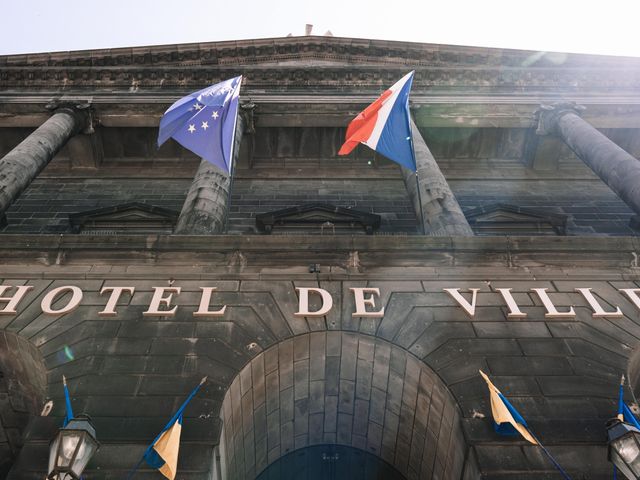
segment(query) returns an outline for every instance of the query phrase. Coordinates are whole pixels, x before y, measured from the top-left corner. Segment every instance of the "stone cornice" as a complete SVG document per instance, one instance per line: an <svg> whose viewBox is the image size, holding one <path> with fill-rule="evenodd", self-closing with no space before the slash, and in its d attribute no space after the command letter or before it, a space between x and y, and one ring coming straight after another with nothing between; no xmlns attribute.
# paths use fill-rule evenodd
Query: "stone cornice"
<svg viewBox="0 0 640 480"><path fill-rule="evenodd" d="M244 90L290 91L327 88L342 91L376 92L394 82L409 69L415 69L414 93L445 89L481 89L487 91L575 90L589 88L604 90L611 88L633 90L640 88L640 59L453 46L326 37L293 37L288 38L118 49L7 56L0 57L0 90L66 90L75 88L94 91L115 90L138 92L181 89L188 91L240 74L245 75Z"/></svg>
<svg viewBox="0 0 640 480"><path fill-rule="evenodd" d="M318 61L335 61L339 63L370 63L378 65L413 65L417 66L460 65L489 65L511 67L532 66L597 66L630 64L640 66L640 59L635 58L504 49L351 38L315 36L304 36L201 43L76 51L0 56L0 66L75 66L178 65L188 66L203 65L245 65L307 59Z"/></svg>
<svg viewBox="0 0 640 480"><path fill-rule="evenodd" d="M66 91L71 90L149 92L164 90L180 90L189 91L241 74L245 76L244 91L263 91L267 89L277 92L292 91L305 91L316 88L331 89L336 92L368 91L379 93L380 89L393 83L410 68L416 70L413 90L417 93L444 90L478 90L486 92L579 91L587 89L601 90L640 90L640 68L621 67L617 68L596 67L586 68L516 68L476 66L422 67L407 65L400 67L360 65L320 66L299 64L295 65L249 65L205 67L201 66L155 66L65 67L9 66L0 68L0 91L23 90Z"/></svg>

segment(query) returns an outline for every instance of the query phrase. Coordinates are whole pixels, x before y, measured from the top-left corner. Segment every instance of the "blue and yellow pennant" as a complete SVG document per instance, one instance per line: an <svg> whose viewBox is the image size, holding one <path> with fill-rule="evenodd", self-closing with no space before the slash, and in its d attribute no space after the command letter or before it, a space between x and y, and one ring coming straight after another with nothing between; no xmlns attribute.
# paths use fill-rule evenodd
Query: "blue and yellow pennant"
<svg viewBox="0 0 640 480"><path fill-rule="evenodd" d="M151 467L156 469L165 476L168 480L174 480L177 472L177 467L184 410L189 403L201 387L206 381L207 377L204 377L199 384L194 389L171 419L152 443L148 446L143 455L143 460ZM136 466L129 476L130 479L137 468Z"/></svg>
<svg viewBox="0 0 640 480"><path fill-rule="evenodd" d="M71 404L70 397L67 384L66 378L63 374L63 384L65 400L65 417L63 421L63 428L67 426L67 425L74 417Z"/></svg>

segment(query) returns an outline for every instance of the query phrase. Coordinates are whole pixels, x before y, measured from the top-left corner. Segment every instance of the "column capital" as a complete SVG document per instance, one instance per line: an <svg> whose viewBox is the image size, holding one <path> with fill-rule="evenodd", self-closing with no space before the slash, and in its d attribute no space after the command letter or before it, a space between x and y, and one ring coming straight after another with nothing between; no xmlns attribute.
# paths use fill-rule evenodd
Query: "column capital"
<svg viewBox="0 0 640 480"><path fill-rule="evenodd" d="M80 126L79 131L85 134L91 134L95 132L94 128L97 123L94 114L94 110L90 101L84 100L64 100L54 99L45 106L45 109L52 113L63 112L70 114L76 119Z"/></svg>
<svg viewBox="0 0 640 480"><path fill-rule="evenodd" d="M560 118L566 114L571 113L575 114L579 116L585 109L585 107L574 102L563 101L550 104L542 104L534 113L537 125L536 130L536 135L552 135L557 133L557 125Z"/></svg>

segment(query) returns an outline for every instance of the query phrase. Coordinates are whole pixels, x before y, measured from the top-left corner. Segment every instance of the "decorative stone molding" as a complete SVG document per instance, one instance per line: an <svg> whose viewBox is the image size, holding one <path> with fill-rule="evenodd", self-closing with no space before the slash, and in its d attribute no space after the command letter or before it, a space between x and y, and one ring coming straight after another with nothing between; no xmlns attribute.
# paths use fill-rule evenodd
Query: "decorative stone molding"
<svg viewBox="0 0 640 480"><path fill-rule="evenodd" d="M558 121L564 114L571 113L578 115L587 108L574 102L568 102L560 102L549 105L541 105L539 109L534 114L537 122L536 135L552 135L557 134L557 127Z"/></svg>
<svg viewBox="0 0 640 480"><path fill-rule="evenodd" d="M355 67L359 71L354 74L354 66L308 65L299 57L300 65L278 66L245 64L216 66L215 70L203 65L184 66L180 65L164 66L113 66L104 68L53 66L49 67L13 66L0 68L0 90L28 86L35 89L49 90L63 85L67 88L78 87L120 89L137 92L142 89L177 88L187 90L219 82L227 78L242 74L246 76L246 89L270 87L283 90L293 87L308 87L312 85L344 88L345 84L354 86L361 90L371 89L378 93L381 88L394 82L409 69L415 69L414 90L422 90L437 87L475 87L484 91L531 87L556 91L561 87L569 94L576 91L574 86L576 81L584 88L614 88L620 90L640 88L640 69L616 68L609 70L594 67L581 69L519 68L508 70L498 67L472 67L454 64L437 68L417 66L413 63L398 65L361 65Z"/></svg>
<svg viewBox="0 0 640 480"><path fill-rule="evenodd" d="M327 204L313 203L260 214L256 216L256 224L258 229L270 234L275 226L316 227L320 228L321 233L335 233L336 225L349 228L360 224L368 235L380 226L381 219L379 215L369 213Z"/></svg>
<svg viewBox="0 0 640 480"><path fill-rule="evenodd" d="M568 217L564 215L550 213L546 211L499 203L476 208L466 212L465 216L476 235L514 235L514 231L521 235L534 234L561 235L566 234L566 225Z"/></svg>
<svg viewBox="0 0 640 480"><path fill-rule="evenodd" d="M80 212L69 215L69 222L73 233L107 234L112 233L137 233L141 232L156 233L171 233L178 217L179 212L155 206L137 202L133 202L92 210Z"/></svg>
<svg viewBox="0 0 640 480"><path fill-rule="evenodd" d="M45 109L53 114L57 112L65 112L75 117L81 124L81 128L80 133L87 134L93 134L95 131L94 127L96 120L93 114L93 108L90 101L86 100L71 101L55 99L45 105Z"/></svg>
<svg viewBox="0 0 640 480"><path fill-rule="evenodd" d="M174 87L189 88L213 83L243 73L248 88L268 86L281 87L319 85L334 86L355 85L359 88L389 86L410 69L415 69L414 90L432 87L460 87L501 88L535 86L539 88L562 87L571 92L588 87L640 88L640 63L628 58L622 64L618 59L585 55L450 46L384 41L366 41L333 37L287 38L117 49L6 56L0 56L0 89L19 85L45 89L64 84L65 88L84 86L96 88L153 89Z"/></svg>

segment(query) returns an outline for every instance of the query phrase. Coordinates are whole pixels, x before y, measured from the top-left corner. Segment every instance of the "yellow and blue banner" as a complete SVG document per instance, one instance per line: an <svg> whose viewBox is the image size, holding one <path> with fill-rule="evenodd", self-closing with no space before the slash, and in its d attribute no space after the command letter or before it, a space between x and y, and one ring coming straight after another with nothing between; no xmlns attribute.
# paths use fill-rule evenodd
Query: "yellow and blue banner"
<svg viewBox="0 0 640 480"><path fill-rule="evenodd" d="M156 469L165 476L168 480L174 480L177 472L177 467L184 410L191 400L206 381L206 376L193 390L171 419L152 443L148 447L143 454L143 458L149 466ZM137 468L137 465L128 477L130 479Z"/></svg>
<svg viewBox="0 0 640 480"><path fill-rule="evenodd" d="M168 479L173 480L177 472L177 466L182 425L182 414L173 424L171 427L162 432L153 444L151 449L148 449L145 453L144 458L148 465L159 470Z"/></svg>
<svg viewBox="0 0 640 480"><path fill-rule="evenodd" d="M528 425L524 419L497 388L493 384L484 372L479 371L480 375L485 379L489 389L492 413L494 421L494 428L496 432L502 435L517 435L518 433L526 440L534 445L538 445L538 443L528 430Z"/></svg>

